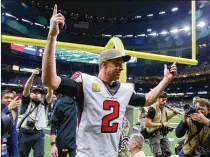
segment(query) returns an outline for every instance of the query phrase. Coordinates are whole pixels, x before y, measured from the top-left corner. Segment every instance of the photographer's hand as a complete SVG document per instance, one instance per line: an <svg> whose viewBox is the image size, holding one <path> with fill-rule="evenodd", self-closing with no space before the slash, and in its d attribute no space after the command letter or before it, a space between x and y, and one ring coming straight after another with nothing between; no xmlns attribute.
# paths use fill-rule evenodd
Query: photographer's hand
<svg viewBox="0 0 210 157"><path fill-rule="evenodd" d="M8 108L10 111L20 106L20 100L18 100L18 97L15 97L13 101L8 105Z"/></svg>
<svg viewBox="0 0 210 157"><path fill-rule="evenodd" d="M188 114L184 113L182 121L185 123L187 122L187 115Z"/></svg>
<svg viewBox="0 0 210 157"><path fill-rule="evenodd" d="M39 75L39 69L34 69L34 72L33 70L32 75Z"/></svg>
<svg viewBox="0 0 210 157"><path fill-rule="evenodd" d="M164 122L162 123L163 127L168 127L168 122Z"/></svg>
<svg viewBox="0 0 210 157"><path fill-rule="evenodd" d="M209 123L209 119L207 118L199 111L199 113L193 113L191 116L192 120L193 120L206 125Z"/></svg>
<svg viewBox="0 0 210 157"><path fill-rule="evenodd" d="M173 114L175 117L178 113L179 115L178 111L174 110L173 109Z"/></svg>

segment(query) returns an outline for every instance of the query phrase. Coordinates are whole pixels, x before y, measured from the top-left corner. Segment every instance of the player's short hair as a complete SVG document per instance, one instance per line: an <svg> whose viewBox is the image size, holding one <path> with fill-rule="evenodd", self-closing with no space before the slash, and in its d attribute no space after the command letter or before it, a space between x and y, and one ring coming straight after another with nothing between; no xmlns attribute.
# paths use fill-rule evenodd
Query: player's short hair
<svg viewBox="0 0 210 157"><path fill-rule="evenodd" d="M12 90L8 89L4 90L3 90L1 94L1 99L5 94L12 93L14 96L14 92Z"/></svg>
<svg viewBox="0 0 210 157"><path fill-rule="evenodd" d="M166 92L162 92L159 97L160 98L167 98L168 96Z"/></svg>
<svg viewBox="0 0 210 157"><path fill-rule="evenodd" d="M199 98L197 101L199 104L206 105L209 110L210 107L210 101L207 99L203 98Z"/></svg>
<svg viewBox="0 0 210 157"><path fill-rule="evenodd" d="M130 140L136 143L136 144L138 148L142 148L144 144L144 140L145 141L143 136L140 134L131 134L130 136Z"/></svg>

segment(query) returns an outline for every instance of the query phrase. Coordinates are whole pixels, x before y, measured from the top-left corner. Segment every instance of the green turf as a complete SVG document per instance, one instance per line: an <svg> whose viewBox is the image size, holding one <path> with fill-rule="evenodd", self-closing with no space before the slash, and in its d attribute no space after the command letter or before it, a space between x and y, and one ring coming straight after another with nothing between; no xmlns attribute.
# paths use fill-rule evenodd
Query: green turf
<svg viewBox="0 0 210 157"><path fill-rule="evenodd" d="M51 148L50 144L50 140L49 136L46 135L45 138L45 157L51 157L50 148ZM171 150L173 155L175 155L174 148L175 145L179 139L177 138L176 137L174 132L170 132L168 135L169 138L173 138L174 140L170 142ZM170 124L170 123L179 123L181 120L181 116L179 115L175 117L170 120L169 122L170 125L170 126L175 127L177 126L177 124ZM151 152L148 144L145 144L143 148L144 151L147 156L152 156L152 153ZM138 110L134 110L134 116L133 123L135 127L137 125L135 125L138 120ZM33 157L33 151L31 151L30 156L31 157Z"/></svg>
<svg viewBox="0 0 210 157"><path fill-rule="evenodd" d="M51 147L50 142L51 144L50 139L50 138L47 134L45 137L45 146L44 144L45 148L45 155L43 156L48 157L52 157L50 151L51 151ZM30 153L29 157L33 157L33 149Z"/></svg>

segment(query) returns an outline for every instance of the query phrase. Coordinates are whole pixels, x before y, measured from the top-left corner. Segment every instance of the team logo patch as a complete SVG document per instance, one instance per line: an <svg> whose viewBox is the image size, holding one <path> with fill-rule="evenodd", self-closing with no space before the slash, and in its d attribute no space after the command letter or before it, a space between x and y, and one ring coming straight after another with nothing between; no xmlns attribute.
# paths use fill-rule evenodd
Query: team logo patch
<svg viewBox="0 0 210 157"><path fill-rule="evenodd" d="M100 92L100 88L99 84L95 83L93 83L92 86L92 91L95 92Z"/></svg>

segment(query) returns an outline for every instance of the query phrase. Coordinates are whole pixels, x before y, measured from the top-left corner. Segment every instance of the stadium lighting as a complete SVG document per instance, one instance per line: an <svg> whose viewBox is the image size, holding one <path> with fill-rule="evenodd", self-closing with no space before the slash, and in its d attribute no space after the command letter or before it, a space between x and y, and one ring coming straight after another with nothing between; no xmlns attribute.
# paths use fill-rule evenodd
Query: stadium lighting
<svg viewBox="0 0 210 157"><path fill-rule="evenodd" d="M37 23L34 23L35 25L40 26L44 28L45 28L45 26L41 24Z"/></svg>
<svg viewBox="0 0 210 157"><path fill-rule="evenodd" d="M164 12L166 11L162 11L158 13L161 15L166 13Z"/></svg>
<svg viewBox="0 0 210 157"><path fill-rule="evenodd" d="M147 35L153 36L157 36L159 34L155 33L151 33Z"/></svg>
<svg viewBox="0 0 210 157"><path fill-rule="evenodd" d="M204 27L205 26L205 22L202 21L196 26L200 27Z"/></svg>
<svg viewBox="0 0 210 157"><path fill-rule="evenodd" d="M186 31L186 32L190 30L190 27L189 26L185 26L185 27L179 30L180 31Z"/></svg>
<svg viewBox="0 0 210 157"><path fill-rule="evenodd" d="M140 16L135 16L136 19L140 19L142 17Z"/></svg>
<svg viewBox="0 0 210 157"><path fill-rule="evenodd" d="M27 23L33 24L32 23L32 22L28 20L24 19L20 19L23 21Z"/></svg>
<svg viewBox="0 0 210 157"><path fill-rule="evenodd" d="M190 29L190 27L186 26L185 26L183 30L185 31L189 31Z"/></svg>
<svg viewBox="0 0 210 157"><path fill-rule="evenodd" d="M147 35L143 34L140 34L135 36L139 37L142 36L140 37L145 37Z"/></svg>
<svg viewBox="0 0 210 157"><path fill-rule="evenodd" d="M174 29L169 32L176 34L175 33L179 32L178 31L178 29Z"/></svg>
<svg viewBox="0 0 210 157"><path fill-rule="evenodd" d="M105 35L107 34L102 34L102 37L112 37L112 35L107 35L109 34Z"/></svg>
<svg viewBox="0 0 210 157"><path fill-rule="evenodd" d="M151 32L153 30L150 28L146 30L148 31L146 32Z"/></svg>
<svg viewBox="0 0 210 157"><path fill-rule="evenodd" d="M126 35L123 37L133 37L133 35Z"/></svg>
<svg viewBox="0 0 210 157"><path fill-rule="evenodd" d="M176 7L174 8L172 8L171 11L174 12L178 10L178 8Z"/></svg>
<svg viewBox="0 0 210 157"><path fill-rule="evenodd" d="M16 19L16 17L8 13L5 13L6 16L11 17Z"/></svg>
<svg viewBox="0 0 210 157"><path fill-rule="evenodd" d="M153 14L149 14L146 16L151 17L153 16Z"/></svg>
<svg viewBox="0 0 210 157"><path fill-rule="evenodd" d="M122 37L122 35L113 35L116 37Z"/></svg>
<svg viewBox="0 0 210 157"><path fill-rule="evenodd" d="M158 34L165 35L169 33L167 31L163 31Z"/></svg>

